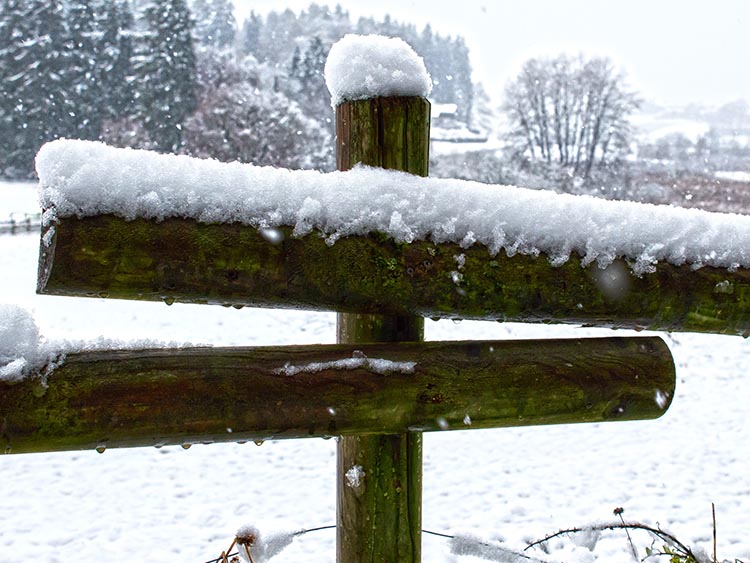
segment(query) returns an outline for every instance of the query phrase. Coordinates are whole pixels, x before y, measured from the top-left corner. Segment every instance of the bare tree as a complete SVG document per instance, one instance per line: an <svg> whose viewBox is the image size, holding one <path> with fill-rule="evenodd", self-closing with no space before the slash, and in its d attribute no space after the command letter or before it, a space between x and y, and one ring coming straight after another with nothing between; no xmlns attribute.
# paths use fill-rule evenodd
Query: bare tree
<svg viewBox="0 0 750 563"><path fill-rule="evenodd" d="M552 59L531 59L525 63L518 77L507 85L502 109L508 117L511 127L507 139L516 156L531 162L543 162L549 165L558 165L583 178L588 178L595 167L604 167L624 157L628 151L631 133L628 117L640 105L637 96L627 89L623 75L615 71L611 62L605 58L584 59L580 56L574 59L565 55Z"/></svg>

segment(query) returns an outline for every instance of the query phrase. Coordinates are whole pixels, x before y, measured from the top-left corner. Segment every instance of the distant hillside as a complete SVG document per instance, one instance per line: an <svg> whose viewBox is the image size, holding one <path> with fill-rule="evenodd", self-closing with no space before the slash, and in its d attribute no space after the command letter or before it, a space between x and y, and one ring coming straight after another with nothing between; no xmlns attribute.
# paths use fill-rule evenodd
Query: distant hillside
<svg viewBox="0 0 750 563"><path fill-rule="evenodd" d="M738 100L716 108L697 105L692 105L681 107L664 107L646 103L632 120L639 143L652 143L673 135L682 135L694 143L698 142L702 136L714 135L722 138L725 143L735 142L745 147L750 146L750 104L745 100Z"/></svg>

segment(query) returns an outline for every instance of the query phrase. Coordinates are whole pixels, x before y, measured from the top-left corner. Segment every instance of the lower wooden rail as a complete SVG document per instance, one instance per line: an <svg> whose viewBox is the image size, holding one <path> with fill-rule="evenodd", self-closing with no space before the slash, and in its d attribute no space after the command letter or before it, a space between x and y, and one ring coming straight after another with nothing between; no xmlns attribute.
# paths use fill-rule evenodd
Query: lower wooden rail
<svg viewBox="0 0 750 563"><path fill-rule="evenodd" d="M33 376L17 384L0 382L0 451L11 453L293 438L405 433L410 432L655 418L664 413L675 391L675 370L670 351L659 337L612 338L529 341L439 342L244 348L190 348L175 350L105 351L71 354L49 376L46 385Z"/></svg>

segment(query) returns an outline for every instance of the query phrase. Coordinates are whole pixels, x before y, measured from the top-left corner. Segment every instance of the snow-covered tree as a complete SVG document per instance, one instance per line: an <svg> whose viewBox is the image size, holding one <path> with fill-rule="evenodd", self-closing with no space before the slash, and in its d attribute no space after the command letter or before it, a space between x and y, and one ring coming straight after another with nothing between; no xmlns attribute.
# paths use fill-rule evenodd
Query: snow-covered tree
<svg viewBox="0 0 750 563"><path fill-rule="evenodd" d="M43 143L66 133L66 99L69 94L66 90L64 57L66 42L66 34L62 4L56 0L3 0L0 22L0 83L3 91L0 97L0 120L2 131L0 138L0 173L13 178L29 177L33 176L33 161L37 150Z"/></svg>
<svg viewBox="0 0 750 563"><path fill-rule="evenodd" d="M100 103L103 109L104 117L111 120L130 115L134 112L135 91L133 83L133 58L135 50L135 40L134 36L135 24L134 17L127 0L106 1L102 7L100 28L101 36L97 62L100 91Z"/></svg>
<svg viewBox="0 0 750 563"><path fill-rule="evenodd" d="M162 0L149 3L143 11L143 18L147 31L137 59L136 75L140 85L139 111L141 120L155 149L166 152L176 152L181 145L183 124L196 107L196 61L192 37L192 22L185 0Z"/></svg>
<svg viewBox="0 0 750 563"><path fill-rule="evenodd" d="M241 37L239 45L241 53L245 55L253 55L256 59L260 60L259 46L260 44L260 35L263 24L262 18L252 10L250 15L243 23L241 33Z"/></svg>
<svg viewBox="0 0 750 563"><path fill-rule="evenodd" d="M252 12L237 39L231 0L0 0L0 176L32 177L33 159L40 145L56 137L98 138L114 144L174 152L180 149L185 121L196 111L198 95L205 106L210 99L220 106L217 92L222 81L236 84L234 68L228 62L237 53L253 53L264 69L264 80L252 87L282 95L287 100L259 98L258 104L289 103L304 116L295 132L319 129L333 135L333 115L323 77L324 64L331 44L355 28L344 8L313 4L299 13L288 10L270 13L264 18ZM425 57L428 68L438 82L433 97L436 102L457 103L459 114L469 121L468 104L473 104L469 77L468 53L456 39L437 36L427 27L421 34L413 27L387 17L381 21L370 18L359 20L359 32L400 35ZM327 157L317 161L323 168L332 166L331 143L326 144ZM198 54L203 60L200 80L196 80ZM203 84L214 85L210 93ZM309 119L318 125L307 127ZM191 18L188 1L195 17Z"/></svg>
<svg viewBox="0 0 750 563"><path fill-rule="evenodd" d="M292 91L293 98L297 101L308 115L315 118L323 124L331 124L333 115L330 103L330 95L325 82L324 69L330 47L326 47L320 37L314 36L304 52L295 51L297 59L293 57L291 79L293 80Z"/></svg>
<svg viewBox="0 0 750 563"><path fill-rule="evenodd" d="M480 132L484 134L488 134L496 129L497 116L493 107L489 96L480 82L473 85L473 100L468 124L470 129Z"/></svg>
<svg viewBox="0 0 750 563"><path fill-rule="evenodd" d="M18 59L20 39L24 33L23 16L19 0L0 0L0 12L3 16L0 20L0 88L3 92L0 96L0 175L8 177L17 177L23 175L16 169L18 156L15 150L17 141L16 137L22 116L17 108L19 101L19 83L10 79L21 71L24 65Z"/></svg>
<svg viewBox="0 0 750 563"><path fill-rule="evenodd" d="M462 37L458 36L453 42L452 46L447 52L449 56L448 63L448 73L445 78L449 84L453 99L457 106L457 112L460 119L465 123L469 123L473 102L473 84L471 78L472 71L469 58L469 51Z"/></svg>
<svg viewBox="0 0 750 563"><path fill-rule="evenodd" d="M97 0L76 0L69 5L66 16L67 30L67 42L65 48L65 62L64 81L67 85L66 112L70 122L69 135L76 138L91 140L98 138L101 130L101 124L104 108L101 102L102 90L101 75L98 70L101 39L98 27L98 18L97 9L102 7Z"/></svg>
<svg viewBox="0 0 750 563"><path fill-rule="evenodd" d="M331 137L315 120L306 116L297 103L270 87L268 83L273 81L273 72L250 56L240 61L227 61L229 70L224 80L209 84L203 90L198 108L184 126L184 152L193 156L214 158L224 161L235 161L291 168L323 168L329 165Z"/></svg>
<svg viewBox="0 0 750 563"><path fill-rule="evenodd" d="M562 56L552 59L532 59L526 62L517 78L508 84L502 108L510 123L510 132L506 139L518 158L564 168L576 176L588 178L594 168L605 169L614 163L621 162L629 149L631 133L628 117L639 105L638 97L626 87L623 75L616 73L610 61L604 58L585 59Z"/></svg>
<svg viewBox="0 0 750 563"><path fill-rule="evenodd" d="M123 115L106 119L102 122L102 131L100 137L102 141L112 146L125 148L127 147L148 150L157 150L158 148L152 140L141 119L135 115L131 115L123 114Z"/></svg>
<svg viewBox="0 0 750 563"><path fill-rule="evenodd" d="M194 37L200 45L221 48L231 47L235 39L237 25L234 15L234 8L231 0L192 0L191 9L195 23L194 32Z"/></svg>

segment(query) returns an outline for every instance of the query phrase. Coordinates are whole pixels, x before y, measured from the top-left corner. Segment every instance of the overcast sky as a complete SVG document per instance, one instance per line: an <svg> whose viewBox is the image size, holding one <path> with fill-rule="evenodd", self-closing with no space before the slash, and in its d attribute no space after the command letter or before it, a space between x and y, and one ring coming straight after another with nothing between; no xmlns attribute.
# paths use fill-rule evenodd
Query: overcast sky
<svg viewBox="0 0 750 563"><path fill-rule="evenodd" d="M387 13L399 21L415 23L420 30L428 21L441 34L462 34L469 45L476 79L482 82L497 100L506 82L517 74L521 64L531 56L553 56L562 53L609 56L626 74L630 85L646 99L657 103L682 105L694 102L716 105L740 98L750 99L750 0L428 0L340 0L340 4L350 12L353 20L362 15L371 15L380 20ZM296 12L307 7L311 0L234 0L239 22L252 10L264 14L271 10L281 11L288 7ZM317 4L333 6L338 3L319 0Z"/></svg>

